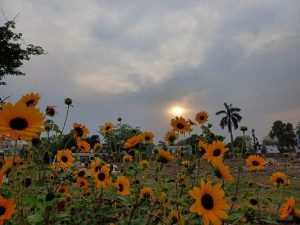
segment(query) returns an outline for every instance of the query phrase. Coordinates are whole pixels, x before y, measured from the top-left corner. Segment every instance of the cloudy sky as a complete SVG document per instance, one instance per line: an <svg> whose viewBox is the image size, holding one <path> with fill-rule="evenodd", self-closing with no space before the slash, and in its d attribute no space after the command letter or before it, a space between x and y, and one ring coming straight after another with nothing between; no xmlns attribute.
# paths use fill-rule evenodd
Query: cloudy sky
<svg viewBox="0 0 300 225"><path fill-rule="evenodd" d="M171 116L167 111L175 104L186 108L185 118L193 118L198 111L206 110L210 116L209 121L215 125L214 131L223 135L230 136L218 127L221 116L215 116L215 112L224 109L224 101L241 108L242 124L255 129L260 140L267 135L274 120L296 123L300 121L300 22L300 0L186 0L119 1L103 0L50 0L1 0L0 6L5 15L0 15L1 24L5 23L5 17L12 20L18 12L16 20L17 31L24 34L24 43L33 43L41 46L47 51L47 55L34 57L24 65L23 70L28 75L19 78L6 77L7 86L1 88L0 97L12 95L11 101L15 101L26 92L39 92L43 98L39 106L43 109L48 105L56 105L59 113L55 120L61 124L65 113L64 98L71 97L74 103L68 124L77 121L87 125L92 133L96 133L97 127L107 121L115 122L117 117L121 116L125 122L145 130L155 132L157 142L170 127Z"/></svg>

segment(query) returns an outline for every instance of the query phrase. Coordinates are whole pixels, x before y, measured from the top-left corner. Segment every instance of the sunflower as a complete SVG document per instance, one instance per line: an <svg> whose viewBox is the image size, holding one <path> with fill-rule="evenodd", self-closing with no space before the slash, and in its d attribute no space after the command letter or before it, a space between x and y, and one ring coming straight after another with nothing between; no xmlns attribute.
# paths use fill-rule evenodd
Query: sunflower
<svg viewBox="0 0 300 225"><path fill-rule="evenodd" d="M208 150L209 145L204 142L200 140L198 143L198 147L200 151L200 155L203 156Z"/></svg>
<svg viewBox="0 0 300 225"><path fill-rule="evenodd" d="M2 224L7 220L11 219L12 216L16 207L16 205L14 203L15 199L13 198L7 200L5 199L0 195L0 224Z"/></svg>
<svg viewBox="0 0 300 225"><path fill-rule="evenodd" d="M189 160L185 160L180 163L187 169L190 165L190 161Z"/></svg>
<svg viewBox="0 0 300 225"><path fill-rule="evenodd" d="M152 143L154 138L154 136L153 132L144 132L142 133L143 137L143 141L146 143Z"/></svg>
<svg viewBox="0 0 300 225"><path fill-rule="evenodd" d="M105 126L102 126L101 133L104 135L111 134L113 131L114 126L113 123L109 122L107 122L103 125Z"/></svg>
<svg viewBox="0 0 300 225"><path fill-rule="evenodd" d="M64 170L69 168L72 167L74 159L72 156L72 152L68 149L64 150L61 150L57 152L56 157L57 160L61 168L64 169Z"/></svg>
<svg viewBox="0 0 300 225"><path fill-rule="evenodd" d="M75 135L78 137L83 137L89 134L89 132L88 128L84 125L77 123L73 123L73 128L75 132Z"/></svg>
<svg viewBox="0 0 300 225"><path fill-rule="evenodd" d="M53 117L56 113L55 107L57 106L47 106L45 112L47 113L45 114L51 117Z"/></svg>
<svg viewBox="0 0 300 225"><path fill-rule="evenodd" d="M208 151L204 154L203 159L207 159L208 161L212 161L216 159L217 158L223 158L225 153L230 149L226 148L224 143L220 141L215 141L210 145L208 146L207 150Z"/></svg>
<svg viewBox="0 0 300 225"><path fill-rule="evenodd" d="M90 184L87 179L83 178L79 178L81 177L77 178L77 185L82 188L88 188L88 187Z"/></svg>
<svg viewBox="0 0 300 225"><path fill-rule="evenodd" d="M285 173L281 172L274 172L270 178L271 182L276 186L278 187L279 186L285 186L290 184L290 180L287 177Z"/></svg>
<svg viewBox="0 0 300 225"><path fill-rule="evenodd" d="M154 197L154 193L152 188L150 187L143 187L140 191L140 195L139 195L142 200L146 200L150 198L153 198Z"/></svg>
<svg viewBox="0 0 300 225"><path fill-rule="evenodd" d="M102 166L100 170L98 172L95 177L96 181L97 187L99 187L103 188L109 186L112 182L111 177L109 175L109 168L106 166Z"/></svg>
<svg viewBox="0 0 300 225"><path fill-rule="evenodd" d="M166 133L164 138L165 140L168 144L169 145L174 144L175 140L178 139L178 134L174 131L167 131L167 133Z"/></svg>
<svg viewBox="0 0 300 225"><path fill-rule="evenodd" d="M166 163L175 159L175 157L169 152L162 149L159 149L158 152L159 155L158 160L159 162Z"/></svg>
<svg viewBox="0 0 300 225"><path fill-rule="evenodd" d="M295 205L295 201L294 197L291 197L287 199L281 211L280 215L280 219L283 220L291 214L293 210Z"/></svg>
<svg viewBox="0 0 300 225"><path fill-rule="evenodd" d="M178 224L183 225L184 223L180 216L179 217L179 213L175 210L171 210L170 214L169 215L170 220L170 224Z"/></svg>
<svg viewBox="0 0 300 225"><path fill-rule="evenodd" d="M233 177L230 172L229 167L224 164L221 158L219 158L212 161L212 165L215 169L215 175L219 178L224 180L229 183L232 183L233 181Z"/></svg>
<svg viewBox="0 0 300 225"><path fill-rule="evenodd" d="M96 143L94 146L94 150L97 152L101 151L103 148L103 144L99 143Z"/></svg>
<svg viewBox="0 0 300 225"><path fill-rule="evenodd" d="M134 136L130 138L124 143L124 147L127 148L133 148L137 146L143 139L143 135L141 134Z"/></svg>
<svg viewBox="0 0 300 225"><path fill-rule="evenodd" d="M56 188L55 193L59 193L62 194L67 193L68 189L68 186L64 185L60 185Z"/></svg>
<svg viewBox="0 0 300 225"><path fill-rule="evenodd" d="M85 168L81 168L75 171L74 172L74 176L78 178L81 177L79 178L84 178L86 176L86 172Z"/></svg>
<svg viewBox="0 0 300 225"><path fill-rule="evenodd" d="M33 107L27 107L23 102L14 104L8 103L2 106L2 110L0 110L0 135L8 135L12 139L16 140L20 139L26 141L31 141L32 138L38 134L44 131L43 127L44 118L43 114L37 108Z"/></svg>
<svg viewBox="0 0 300 225"><path fill-rule="evenodd" d="M146 168L148 167L149 163L149 161L145 160L141 160L139 163L141 167Z"/></svg>
<svg viewBox="0 0 300 225"><path fill-rule="evenodd" d="M87 153L89 153L91 148L89 143L78 138L77 139L77 145L80 150L80 152Z"/></svg>
<svg viewBox="0 0 300 225"><path fill-rule="evenodd" d="M246 164L250 169L251 170L260 170L264 169L265 165L266 165L266 161L261 157L256 155L253 155L249 156L246 160Z"/></svg>
<svg viewBox="0 0 300 225"><path fill-rule="evenodd" d="M174 117L176 118L171 120L171 125L175 131L177 131L181 133L185 133L190 131L190 124L182 117Z"/></svg>
<svg viewBox="0 0 300 225"><path fill-rule="evenodd" d="M30 94L23 95L21 99L17 102L19 103L20 102L24 103L27 107L34 106L36 106L39 101L39 99L42 97L37 93L28 93Z"/></svg>
<svg viewBox="0 0 300 225"><path fill-rule="evenodd" d="M129 195L130 193L130 184L129 179L124 176L118 176L116 182L115 186L116 184L117 193L121 195Z"/></svg>
<svg viewBox="0 0 300 225"><path fill-rule="evenodd" d="M208 121L208 116L207 112L203 111L199 112L198 112L195 117L196 121L200 124L203 124Z"/></svg>
<svg viewBox="0 0 300 225"><path fill-rule="evenodd" d="M229 215L224 211L230 207L224 198L224 192L221 188L221 184L219 183L213 186L211 184L211 180L206 183L201 178L200 184L200 188L196 187L189 191L189 194L195 199L195 203L191 207L189 212L196 213L202 216L203 224L205 225L209 225L210 221L211 221L213 225L221 225L223 219L227 219Z"/></svg>
<svg viewBox="0 0 300 225"><path fill-rule="evenodd" d="M133 159L131 155L127 154L126 153L123 157L123 162L129 163L132 162Z"/></svg>
<svg viewBox="0 0 300 225"><path fill-rule="evenodd" d="M91 165L90 172L93 177L96 177L97 175L97 174L105 164L105 162L104 161L100 159L101 160L93 161Z"/></svg>

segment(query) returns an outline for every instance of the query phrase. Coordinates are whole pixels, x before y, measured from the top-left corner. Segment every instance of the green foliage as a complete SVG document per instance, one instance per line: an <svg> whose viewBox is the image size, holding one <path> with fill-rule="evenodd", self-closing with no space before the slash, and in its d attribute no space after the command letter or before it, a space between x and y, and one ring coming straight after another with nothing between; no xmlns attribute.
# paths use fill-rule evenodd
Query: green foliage
<svg viewBox="0 0 300 225"><path fill-rule="evenodd" d="M0 27L0 81L7 75L26 75L18 69L23 65L23 61L29 61L31 55L41 55L45 53L42 47L33 45L34 44L29 44L24 48L21 43L22 39L22 33L15 33L11 30L15 28L15 21L7 21L4 25ZM6 85L6 82L0 82L0 85Z"/></svg>
<svg viewBox="0 0 300 225"><path fill-rule="evenodd" d="M291 149L292 150L294 150L294 148L297 144L296 137L296 135L294 131L293 126L291 123L283 123L283 122L279 120L274 122L270 132L269 135L273 140L276 140L276 144L280 152L285 152Z"/></svg>

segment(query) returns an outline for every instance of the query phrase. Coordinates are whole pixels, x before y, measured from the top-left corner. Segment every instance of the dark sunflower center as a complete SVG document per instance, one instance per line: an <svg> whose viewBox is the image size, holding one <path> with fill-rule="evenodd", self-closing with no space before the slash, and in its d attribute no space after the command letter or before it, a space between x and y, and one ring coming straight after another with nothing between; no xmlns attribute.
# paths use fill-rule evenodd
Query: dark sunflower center
<svg viewBox="0 0 300 225"><path fill-rule="evenodd" d="M26 103L27 108L28 107L34 104L35 101L32 99L30 101L29 99Z"/></svg>
<svg viewBox="0 0 300 225"><path fill-rule="evenodd" d="M63 189L62 187L59 192L62 193L66 192L65 191L64 187Z"/></svg>
<svg viewBox="0 0 300 225"><path fill-rule="evenodd" d="M204 194L201 199L201 203L203 207L207 210L209 210L213 209L214 205L214 201L210 194Z"/></svg>
<svg viewBox="0 0 300 225"><path fill-rule="evenodd" d="M177 126L178 129L183 129L184 128L184 124L180 123L178 123Z"/></svg>
<svg viewBox="0 0 300 225"><path fill-rule="evenodd" d="M27 128L28 127L28 123L26 119L18 117L13 119L10 122L10 128L12 128L14 130L23 130Z"/></svg>
<svg viewBox="0 0 300 225"><path fill-rule="evenodd" d="M252 164L254 166L259 166L259 162L257 161L253 161Z"/></svg>
<svg viewBox="0 0 300 225"><path fill-rule="evenodd" d="M200 154L203 155L207 152L206 151L203 147L200 147Z"/></svg>
<svg viewBox="0 0 300 225"><path fill-rule="evenodd" d="M78 174L79 177L83 177L85 174L85 172L84 171L80 171Z"/></svg>
<svg viewBox="0 0 300 225"><path fill-rule="evenodd" d="M149 141L150 139L149 135L148 137L147 135L145 138L146 141Z"/></svg>
<svg viewBox="0 0 300 225"><path fill-rule="evenodd" d="M63 160L61 161L65 163L68 162L68 157L64 156L62 156L61 160Z"/></svg>
<svg viewBox="0 0 300 225"><path fill-rule="evenodd" d="M110 130L110 126L106 126L105 130Z"/></svg>
<svg viewBox="0 0 300 225"><path fill-rule="evenodd" d="M282 178L277 178L276 182L279 184L283 184L284 183L284 179Z"/></svg>
<svg viewBox="0 0 300 225"><path fill-rule="evenodd" d="M98 174L98 178L100 181L104 181L105 179L105 174L104 173L100 173Z"/></svg>
<svg viewBox="0 0 300 225"><path fill-rule="evenodd" d="M79 127L77 127L74 129L79 137L82 137L83 135L83 129Z"/></svg>
<svg viewBox="0 0 300 225"><path fill-rule="evenodd" d="M123 192L124 188L123 184L119 184L119 192Z"/></svg>
<svg viewBox="0 0 300 225"><path fill-rule="evenodd" d="M219 149L215 149L213 152L213 156L217 157L220 156L221 152L221 150Z"/></svg>
<svg viewBox="0 0 300 225"><path fill-rule="evenodd" d="M171 136L170 135L169 140L172 144L175 140L176 139L175 136Z"/></svg>
<svg viewBox="0 0 300 225"><path fill-rule="evenodd" d="M146 192L143 194L143 196L145 199L149 199L150 197L150 193Z"/></svg>
<svg viewBox="0 0 300 225"><path fill-rule="evenodd" d="M4 215L6 211L6 208L4 206L0 206L0 216Z"/></svg>
<svg viewBox="0 0 300 225"><path fill-rule="evenodd" d="M214 171L216 176L219 178L222 178L222 174L220 170L219 169L215 169L215 171Z"/></svg>
<svg viewBox="0 0 300 225"><path fill-rule="evenodd" d="M202 114L199 118L200 120L204 120L205 118Z"/></svg>
<svg viewBox="0 0 300 225"><path fill-rule="evenodd" d="M173 216L171 220L171 224L177 224L179 222L177 218L178 217Z"/></svg>
<svg viewBox="0 0 300 225"><path fill-rule="evenodd" d="M84 182L80 182L80 186L82 187L86 185L85 184Z"/></svg>

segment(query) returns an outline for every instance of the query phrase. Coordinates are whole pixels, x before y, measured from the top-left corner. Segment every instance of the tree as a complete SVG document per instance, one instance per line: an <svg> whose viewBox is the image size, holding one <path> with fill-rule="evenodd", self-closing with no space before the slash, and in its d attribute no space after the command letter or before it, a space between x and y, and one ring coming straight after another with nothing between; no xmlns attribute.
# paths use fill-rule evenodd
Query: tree
<svg viewBox="0 0 300 225"><path fill-rule="evenodd" d="M253 152L252 145L252 138L250 136L246 135L244 137L242 136L237 136L234 140L234 146L238 148L238 149L242 149L243 146L244 151L242 152L246 153L249 152Z"/></svg>
<svg viewBox="0 0 300 225"><path fill-rule="evenodd" d="M1 81L6 75L26 75L18 69L23 65L23 61L29 61L31 55L40 55L45 54L43 48L39 46L36 46L32 44L28 44L25 48L20 41L22 41L22 33L15 33L11 30L15 28L15 21L7 21L4 25L0 27L0 81L0 85L6 85L6 82Z"/></svg>
<svg viewBox="0 0 300 225"><path fill-rule="evenodd" d="M293 126L291 123L286 123L286 124L279 120L274 122L270 132L269 135L272 139L276 141L276 145L277 145L279 151L283 152L290 149L295 149L293 148L297 145L296 136L296 135L294 131Z"/></svg>
<svg viewBox="0 0 300 225"><path fill-rule="evenodd" d="M221 119L220 124L221 128L223 129L228 126L228 130L230 134L231 140L231 145L233 148L234 144L234 141L232 131L232 127L235 129L239 128L238 127L238 123L241 121L242 117L237 113L241 111L241 109L240 108L236 108L232 107L232 104L228 105L229 104L225 103L224 104L226 110L223 110L216 112L216 115L225 114L225 116Z"/></svg>
<svg viewBox="0 0 300 225"><path fill-rule="evenodd" d="M300 123L299 121L296 127L296 134L299 138L300 136Z"/></svg>

